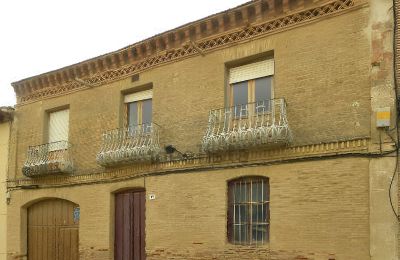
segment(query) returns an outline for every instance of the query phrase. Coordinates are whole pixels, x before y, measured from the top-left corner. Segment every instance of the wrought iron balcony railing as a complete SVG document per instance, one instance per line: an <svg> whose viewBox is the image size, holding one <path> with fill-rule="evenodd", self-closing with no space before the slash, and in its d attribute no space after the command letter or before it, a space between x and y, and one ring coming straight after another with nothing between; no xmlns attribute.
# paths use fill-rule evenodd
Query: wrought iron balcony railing
<svg viewBox="0 0 400 260"><path fill-rule="evenodd" d="M101 150L97 156L97 162L103 166L111 166L117 164L130 163L140 161L149 161L157 159L161 151L159 143L159 126L153 122L149 124L145 124L127 127L127 128L114 129L103 134L103 142Z"/></svg>
<svg viewBox="0 0 400 260"><path fill-rule="evenodd" d="M266 100L225 108L211 110L209 114L208 129L202 141L202 147L205 152L211 153L221 151L237 149L245 149L253 147L273 145L275 144L280 145L289 144L292 140L292 135L288 123L286 113L286 101L282 98L277 99Z"/></svg>
<svg viewBox="0 0 400 260"><path fill-rule="evenodd" d="M73 171L73 164L71 154L71 144L66 141L60 141L34 146L30 146L28 149L27 156L26 160L22 169L24 175L28 177L33 177L46 175L51 174L64 173L71 174Z"/></svg>

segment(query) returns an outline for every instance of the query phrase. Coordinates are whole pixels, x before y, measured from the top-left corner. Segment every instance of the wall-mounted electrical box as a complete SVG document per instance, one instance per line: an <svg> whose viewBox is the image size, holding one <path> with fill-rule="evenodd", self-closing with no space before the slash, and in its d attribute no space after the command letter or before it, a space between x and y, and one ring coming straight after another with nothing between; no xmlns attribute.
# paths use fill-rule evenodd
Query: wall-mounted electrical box
<svg viewBox="0 0 400 260"><path fill-rule="evenodd" d="M383 108L378 108L376 112L376 126L379 127L390 127L390 115L391 117L390 107L385 107Z"/></svg>

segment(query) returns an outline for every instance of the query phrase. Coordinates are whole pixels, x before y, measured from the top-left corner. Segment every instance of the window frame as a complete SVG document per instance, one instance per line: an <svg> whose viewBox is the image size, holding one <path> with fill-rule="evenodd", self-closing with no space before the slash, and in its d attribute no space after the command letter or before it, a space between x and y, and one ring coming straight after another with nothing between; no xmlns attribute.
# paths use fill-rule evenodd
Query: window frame
<svg viewBox="0 0 400 260"><path fill-rule="evenodd" d="M151 117L152 117L153 108L152 99L153 98L149 98L141 100L126 103L124 104L125 110L124 115L125 119L124 120L124 124L126 127L130 127L144 124L143 121L143 107L144 101L152 100L151 101ZM137 118L138 122L139 123L130 125L129 122L130 114L130 110L129 108L130 104L134 104L132 103L137 103ZM153 120L151 118L151 122L146 122L147 124L151 124Z"/></svg>
<svg viewBox="0 0 400 260"><path fill-rule="evenodd" d="M248 93L247 98L247 104L253 103L257 102L255 94L256 94L256 80L261 78L254 78L254 79L243 81L241 82L247 82ZM233 83L229 84L229 107L237 106L238 105L246 105L244 104L238 104L234 105L234 84L236 84L237 83ZM274 75L268 75L270 76L260 77L263 78L271 78L271 100L274 99Z"/></svg>
<svg viewBox="0 0 400 260"><path fill-rule="evenodd" d="M62 106L54 109L48 110L46 112L45 134L45 141L48 145L48 152L54 152L58 151L67 150L70 137L70 109L69 105L65 106ZM51 125L52 127L51 120L51 115L56 113L63 112L63 111L67 111L67 121L63 123L67 124L66 125L65 131L66 129L66 138L58 139L57 138L53 140L51 137Z"/></svg>
<svg viewBox="0 0 400 260"><path fill-rule="evenodd" d="M146 122L145 121L146 125L151 125L153 121L153 87L148 87L144 88L140 88L140 90L134 91L124 92L122 100L123 100L123 107L122 126L125 128L129 128L142 125L144 124L143 119L143 109L145 102L150 100L151 106L151 112L150 116L151 118L150 122ZM137 110L136 114L137 122L134 124L129 125L130 115L130 105L134 103L138 104L137 105Z"/></svg>
<svg viewBox="0 0 400 260"><path fill-rule="evenodd" d="M273 57L259 59L261 58L249 60L248 58L246 63L236 64L228 69L227 78L228 76L226 107L229 108L229 113L234 122L241 119L257 120L258 115L264 115L269 116L273 109L273 102L269 102L274 99L275 61ZM239 94L245 91L238 91L239 95L236 98L235 93L237 84L243 84L247 86L239 86L239 90L242 87L246 87L247 96L244 102L245 96ZM257 80L266 78L265 87L268 88L268 92L264 92L264 90L258 91L258 85ZM257 92L262 95L260 99L256 97ZM251 124L256 122L249 121L247 123ZM243 127L243 123L238 125L239 127ZM265 99L263 94L265 94Z"/></svg>
<svg viewBox="0 0 400 260"><path fill-rule="evenodd" d="M271 77L270 99L274 99L274 87L275 64L275 60L273 54L266 57L260 58L260 56L252 58L250 57L242 59L244 61L240 63L237 62L233 65L228 67L227 76L227 104L230 107L234 106L234 90L234 84L242 82L247 82L248 87L248 91L247 104L256 102L257 98L255 97L256 91L256 85L255 83L257 79ZM245 105L243 104L235 104L238 105Z"/></svg>
<svg viewBox="0 0 400 260"><path fill-rule="evenodd" d="M227 239L230 244L247 245L257 245L269 243L270 233L270 185L268 177L260 176L244 176L246 177L241 177L228 181L227 186L228 187L227 192ZM236 202L233 193L235 192L234 188L237 188L238 183L245 186L250 185L250 188L246 190L247 195L250 195L250 200L243 202ZM265 204L265 220L260 222L257 214L257 221L253 221L253 206L259 206ZM254 192L253 187L253 183L262 183L261 187L265 186L265 190L261 190L265 193L265 201L264 198L264 194L262 194L261 201L254 201L252 197ZM235 214L237 205L239 208L239 212L241 211L240 207L243 206L248 209L246 222L236 223ZM237 240L235 237L235 225L242 226L246 226L247 231L247 239L243 240ZM265 234L261 241L253 238L253 226L265 225ZM239 189L243 189L241 185ZM264 210L262 206L262 213ZM239 216L239 221L241 220Z"/></svg>
<svg viewBox="0 0 400 260"><path fill-rule="evenodd" d="M233 121L237 121L239 119L253 119L259 115L264 115L268 116L273 108L270 106L274 103L268 101L275 99L274 98L274 75L271 75L263 77L248 80L229 84L229 103L230 113L232 113L232 117ZM271 83L270 90L270 99L265 99L257 100L256 95L256 79L271 78L270 83ZM243 82L247 82L247 103L243 104L234 104L234 85L237 83L241 83ZM260 110L258 109L260 104L262 104L263 109Z"/></svg>

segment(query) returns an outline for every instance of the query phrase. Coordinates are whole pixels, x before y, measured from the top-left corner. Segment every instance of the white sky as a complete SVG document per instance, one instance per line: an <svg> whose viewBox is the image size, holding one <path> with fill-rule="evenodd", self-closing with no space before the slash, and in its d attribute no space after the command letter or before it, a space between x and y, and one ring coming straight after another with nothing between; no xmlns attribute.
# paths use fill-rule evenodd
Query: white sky
<svg viewBox="0 0 400 260"><path fill-rule="evenodd" d="M15 97L11 83L12 82L53 70L113 51L165 31L221 11L234 7L248 0L206 0L198 1L158 0L154 1L122 0L107 1L103 0L1 0L0 6L0 106L15 105Z"/></svg>

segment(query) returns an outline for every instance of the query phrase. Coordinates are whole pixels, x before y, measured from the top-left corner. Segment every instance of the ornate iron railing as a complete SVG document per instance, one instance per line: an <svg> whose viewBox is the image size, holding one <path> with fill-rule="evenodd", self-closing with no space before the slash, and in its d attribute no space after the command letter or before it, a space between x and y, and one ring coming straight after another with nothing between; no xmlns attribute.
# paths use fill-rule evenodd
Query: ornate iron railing
<svg viewBox="0 0 400 260"><path fill-rule="evenodd" d="M63 173L71 174L73 171L73 164L71 154L71 144L67 141L57 141L59 142L54 142L35 146L31 146L28 148L27 157L22 169L24 175L28 177L42 176L50 174Z"/></svg>
<svg viewBox="0 0 400 260"><path fill-rule="evenodd" d="M211 110L209 114L208 128L202 142L202 149L206 152L210 153L227 150L239 149L243 149L265 145L283 145L292 142L292 135L288 124L286 112L286 101L282 98L276 99L266 100L225 108Z"/></svg>
<svg viewBox="0 0 400 260"><path fill-rule="evenodd" d="M103 134L103 142L101 150L97 156L97 162L103 166L111 166L116 164L136 162L137 161L149 161L158 159L158 157L161 151L159 143L159 126L153 122L149 124L144 124L111 130Z"/></svg>

